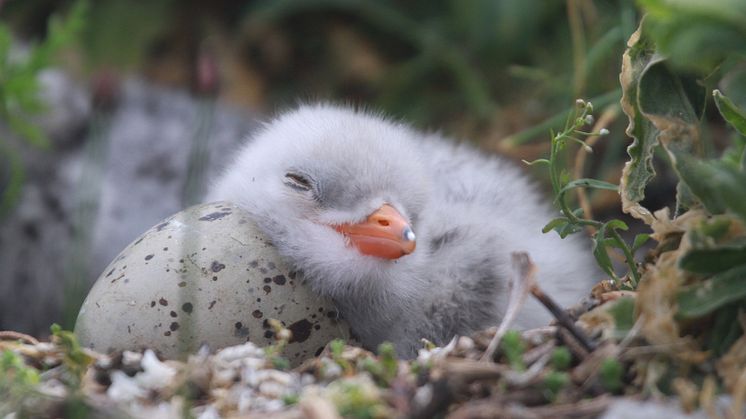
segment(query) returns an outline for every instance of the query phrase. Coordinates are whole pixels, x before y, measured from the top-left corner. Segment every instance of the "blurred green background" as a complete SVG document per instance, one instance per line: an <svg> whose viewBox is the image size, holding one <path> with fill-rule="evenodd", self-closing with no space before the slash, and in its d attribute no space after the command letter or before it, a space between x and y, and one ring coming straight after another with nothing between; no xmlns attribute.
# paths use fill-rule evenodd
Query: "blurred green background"
<svg viewBox="0 0 746 419"><path fill-rule="evenodd" d="M216 93L223 100L267 112L303 100L326 99L365 104L382 109L427 128L441 128L460 136L469 136L494 145L498 139L534 124L569 106L576 97L591 98L615 90L624 42L636 27L637 11L629 1L548 1L544 0L388 1L328 0L286 1L143 1L101 0L91 2L85 17L80 44L67 49L58 62L84 78L104 69L124 73L138 73L159 84L195 88L199 60L205 55L216 64L221 86ZM31 42L45 37L49 16L68 12L73 1L10 1L3 2L0 12L18 36Z"/></svg>
<svg viewBox="0 0 746 419"><path fill-rule="evenodd" d="M546 153L548 129L563 125L564 116L576 98L592 99L600 116L607 106L617 107L619 69L626 39L635 30L640 13L630 1L550 0L504 0L370 1L360 0L190 1L158 0L146 1L98 0L87 3L77 42L66 43L52 61L85 82L137 74L159 85L181 88L263 113L270 113L305 100L329 100L380 109L425 129L436 130L521 159L531 159ZM18 38L34 44L47 36L49 17L68 15L75 1L2 1L0 15ZM625 123L616 111L609 111L606 125L612 133L598 144L593 176L611 180L618 176L623 155ZM612 193L600 200L613 205Z"/></svg>

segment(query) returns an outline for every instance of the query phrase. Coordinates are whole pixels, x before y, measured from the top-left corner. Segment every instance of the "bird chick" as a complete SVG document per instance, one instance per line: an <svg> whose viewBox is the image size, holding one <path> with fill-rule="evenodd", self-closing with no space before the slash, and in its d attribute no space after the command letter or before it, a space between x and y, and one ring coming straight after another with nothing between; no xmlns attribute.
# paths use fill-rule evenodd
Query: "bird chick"
<svg viewBox="0 0 746 419"><path fill-rule="evenodd" d="M511 163L497 156L486 156L467 145L454 143L434 134L425 134L376 114L324 104L301 106L270 121L242 148L212 188L207 199L231 201L247 210L286 260L303 274L315 293L332 298L365 348L374 348L383 341L392 341L402 356L414 356L422 338L444 345L453 337L496 325L507 307L511 252L528 251L538 269L537 279L541 287L563 305L572 304L588 292L597 270L582 241L572 237L562 240L554 234L542 234L541 229L552 216L551 208L525 175ZM551 316L534 301L528 301L517 319L518 328L545 325Z"/></svg>

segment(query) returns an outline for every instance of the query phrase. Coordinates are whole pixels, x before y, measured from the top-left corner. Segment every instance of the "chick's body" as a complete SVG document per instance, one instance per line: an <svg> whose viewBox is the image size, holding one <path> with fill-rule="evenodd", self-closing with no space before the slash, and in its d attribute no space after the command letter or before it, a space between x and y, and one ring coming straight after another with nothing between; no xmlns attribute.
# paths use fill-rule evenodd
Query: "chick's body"
<svg viewBox="0 0 746 419"><path fill-rule="evenodd" d="M577 238L561 240L554 234L541 234L541 228L552 216L549 205L520 170L500 157L483 155L467 145L458 145L433 134L424 134L376 115L328 105L310 105L288 112L271 121L237 153L235 160L213 186L207 199L232 201L250 212L286 260L300 270L316 292L333 299L365 347L374 348L384 340L393 342L401 355L414 356L422 337L442 345L453 337L498 324L507 306L510 252L527 250L538 268L538 280L544 290L564 305L573 304L588 291L596 272L588 251ZM362 254L336 226L362 222L382 205L390 205L409 223L417 238L414 252L393 260ZM519 327L539 326L549 321L549 314L534 301L528 301L517 321Z"/></svg>

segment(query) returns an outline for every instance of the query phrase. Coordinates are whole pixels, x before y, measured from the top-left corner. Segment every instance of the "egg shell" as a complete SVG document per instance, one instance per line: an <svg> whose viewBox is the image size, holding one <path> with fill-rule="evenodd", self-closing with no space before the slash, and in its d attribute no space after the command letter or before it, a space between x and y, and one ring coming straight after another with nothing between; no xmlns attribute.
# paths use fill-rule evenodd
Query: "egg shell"
<svg viewBox="0 0 746 419"><path fill-rule="evenodd" d="M203 345L216 349L249 341L263 347L275 342L274 333L267 320L278 319L293 335L283 354L295 365L319 353L330 340L338 338L347 340L350 336L348 324L339 316L332 300L317 296L303 280L302 273L293 271L282 260L275 248L259 230L248 213L231 203L219 202L195 206L173 215L149 230L123 250L98 278L81 307L76 323L75 332L83 345L102 352L151 348L169 359L193 352Z"/></svg>

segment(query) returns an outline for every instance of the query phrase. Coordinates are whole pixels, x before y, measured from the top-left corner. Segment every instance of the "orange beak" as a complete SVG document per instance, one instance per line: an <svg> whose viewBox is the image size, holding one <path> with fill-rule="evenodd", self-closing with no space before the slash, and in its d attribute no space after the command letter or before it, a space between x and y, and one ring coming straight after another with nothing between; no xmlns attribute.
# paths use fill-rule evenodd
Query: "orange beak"
<svg viewBox="0 0 746 419"><path fill-rule="evenodd" d="M362 254L387 259L397 259L414 251L416 246L416 238L406 219L392 206L385 204L369 216L364 222L357 224L346 224L335 226L336 230L344 234L350 241Z"/></svg>

